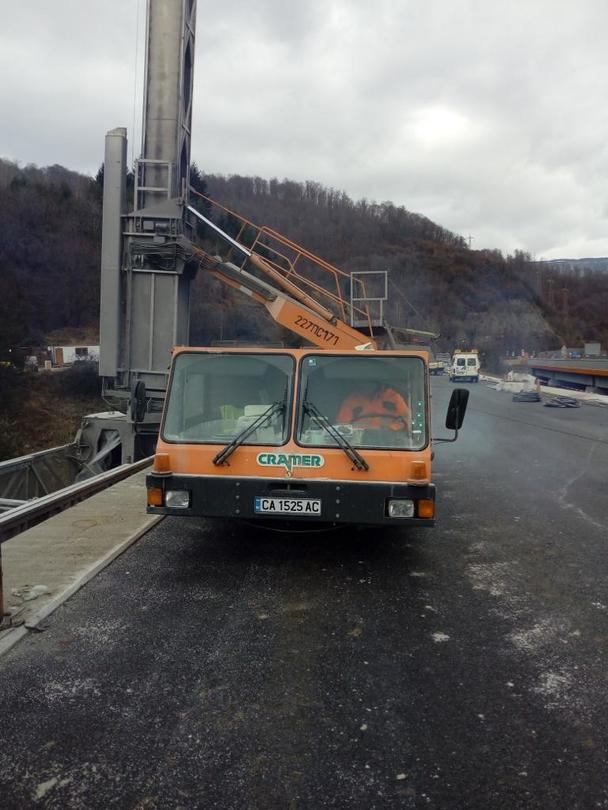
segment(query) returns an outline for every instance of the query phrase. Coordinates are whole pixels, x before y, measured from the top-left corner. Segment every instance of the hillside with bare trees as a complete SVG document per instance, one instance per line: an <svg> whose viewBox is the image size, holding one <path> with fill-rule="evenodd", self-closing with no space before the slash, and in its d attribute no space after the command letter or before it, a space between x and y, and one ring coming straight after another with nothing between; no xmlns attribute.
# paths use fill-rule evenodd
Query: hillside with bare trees
<svg viewBox="0 0 608 810"><path fill-rule="evenodd" d="M522 350L534 351L581 343L583 339L596 339L608 346L608 273L591 270L584 273L532 263L525 253L505 257L498 251L471 251L462 237L421 216L389 202L353 201L342 191L325 188L320 183L206 174L193 167L192 185L259 224L269 225L346 271L389 269L389 323L442 333L438 348L450 351L457 344L475 345L489 355ZM98 322L102 171L93 179L59 166L40 168L0 161L0 298L3 316L0 320L0 353L12 345L41 345L52 330L81 327L95 330ZM192 340L203 344L217 339L234 340L285 339L277 329L268 325L266 314L258 307L199 272L194 286L192 308ZM231 228L229 216L223 224Z"/></svg>

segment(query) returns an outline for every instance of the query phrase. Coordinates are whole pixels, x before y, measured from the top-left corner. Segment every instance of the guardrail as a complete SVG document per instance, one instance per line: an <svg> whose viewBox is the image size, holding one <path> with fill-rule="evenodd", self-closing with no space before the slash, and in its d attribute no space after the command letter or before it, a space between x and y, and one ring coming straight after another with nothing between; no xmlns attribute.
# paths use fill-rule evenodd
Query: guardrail
<svg viewBox="0 0 608 810"><path fill-rule="evenodd" d="M52 493L17 506L0 515L0 628L3 628L4 608L2 580L2 544L16 535L58 513L90 497L144 469L152 463L152 456L132 464L126 464L103 473L81 482L76 483Z"/></svg>
<svg viewBox="0 0 608 810"><path fill-rule="evenodd" d="M46 495L68 486L83 466L78 457L78 448L76 442L67 444L0 462L0 495L7 500L26 500Z"/></svg>
<svg viewBox="0 0 608 810"><path fill-rule="evenodd" d="M27 501L24 499L16 499L0 498L0 512L4 512L26 503Z"/></svg>

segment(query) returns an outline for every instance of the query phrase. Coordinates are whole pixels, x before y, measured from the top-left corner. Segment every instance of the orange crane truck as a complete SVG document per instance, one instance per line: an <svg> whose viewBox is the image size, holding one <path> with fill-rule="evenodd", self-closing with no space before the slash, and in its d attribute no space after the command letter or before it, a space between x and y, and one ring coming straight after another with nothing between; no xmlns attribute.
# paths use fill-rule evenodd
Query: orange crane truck
<svg viewBox="0 0 608 810"><path fill-rule="evenodd" d="M425 350L382 349L368 307L355 308L343 294L350 277L276 233L241 218L241 232L232 238L192 207L188 209L231 246L228 260L196 248L202 268L261 303L275 320L314 345L304 348L175 347L171 360L169 384L152 473L147 476L148 513L157 514L325 524L434 526L435 492L432 475L429 355ZM458 433L466 409L468 390L453 390L445 425ZM244 245L243 234L254 232L253 244ZM238 253L241 263L232 260Z"/></svg>

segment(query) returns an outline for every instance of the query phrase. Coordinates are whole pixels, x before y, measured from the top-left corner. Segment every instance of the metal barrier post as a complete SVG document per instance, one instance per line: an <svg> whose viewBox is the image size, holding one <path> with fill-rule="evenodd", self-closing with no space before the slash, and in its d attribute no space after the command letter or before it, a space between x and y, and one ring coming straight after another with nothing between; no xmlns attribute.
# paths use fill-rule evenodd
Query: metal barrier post
<svg viewBox="0 0 608 810"><path fill-rule="evenodd" d="M2 547L0 543L0 630L6 627L10 626L10 614L6 612L4 607L3 586L2 558Z"/></svg>

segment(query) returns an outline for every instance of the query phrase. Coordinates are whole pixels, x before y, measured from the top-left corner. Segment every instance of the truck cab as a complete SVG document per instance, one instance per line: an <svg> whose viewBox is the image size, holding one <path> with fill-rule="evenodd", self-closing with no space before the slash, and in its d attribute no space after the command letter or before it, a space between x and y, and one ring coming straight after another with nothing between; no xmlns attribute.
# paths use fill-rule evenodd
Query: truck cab
<svg viewBox="0 0 608 810"><path fill-rule="evenodd" d="M314 349L240 349L179 347L174 351L167 399L152 473L147 477L148 513L239 518L254 521L263 518L339 524L433 526L435 513L435 488L431 480L430 396L427 352L408 351L331 351Z"/></svg>
<svg viewBox="0 0 608 810"><path fill-rule="evenodd" d="M477 383L479 381L480 365L478 352L475 349L470 351L455 351L452 360L450 371L450 381L456 381L463 382L468 381Z"/></svg>

